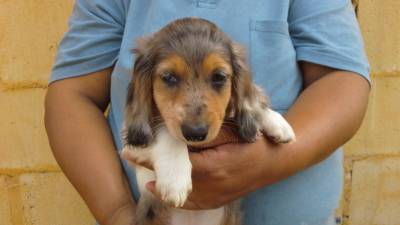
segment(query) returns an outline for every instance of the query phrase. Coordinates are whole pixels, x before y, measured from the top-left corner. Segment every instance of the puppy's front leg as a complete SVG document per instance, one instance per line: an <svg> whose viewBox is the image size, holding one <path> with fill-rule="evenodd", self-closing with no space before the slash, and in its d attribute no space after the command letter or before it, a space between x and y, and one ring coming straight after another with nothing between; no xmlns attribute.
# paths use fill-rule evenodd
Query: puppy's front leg
<svg viewBox="0 0 400 225"><path fill-rule="evenodd" d="M277 143L287 143L295 140L295 136L294 132L292 128L289 124L283 117L281 114L272 110L267 108L264 112L263 120L261 129L264 133L274 141Z"/></svg>
<svg viewBox="0 0 400 225"><path fill-rule="evenodd" d="M170 134L166 128L162 128L157 135L157 141L154 145L152 151L152 156L153 164L156 176L156 189L161 194L162 200L177 207L183 206L188 196L192 189L191 171L192 167L189 159L189 155L187 145Z"/></svg>

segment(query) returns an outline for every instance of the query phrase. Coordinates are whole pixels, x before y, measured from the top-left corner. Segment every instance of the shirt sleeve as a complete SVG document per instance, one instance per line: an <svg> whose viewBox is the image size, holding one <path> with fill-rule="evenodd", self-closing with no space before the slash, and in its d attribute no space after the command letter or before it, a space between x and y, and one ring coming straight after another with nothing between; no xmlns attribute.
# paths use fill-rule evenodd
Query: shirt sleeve
<svg viewBox="0 0 400 225"><path fill-rule="evenodd" d="M357 20L350 0L292 0L289 15L289 29L296 52L298 61L306 61L342 70L354 72L364 77L369 81L369 74L370 70L367 58L365 53L364 46Z"/></svg>
<svg viewBox="0 0 400 225"><path fill-rule="evenodd" d="M76 0L72 15L69 21L69 28L62 40L59 46L55 62L49 83L58 80L70 77L74 77L87 74L107 68L113 65L116 61L119 53L123 32L125 21L126 8L123 0Z"/></svg>

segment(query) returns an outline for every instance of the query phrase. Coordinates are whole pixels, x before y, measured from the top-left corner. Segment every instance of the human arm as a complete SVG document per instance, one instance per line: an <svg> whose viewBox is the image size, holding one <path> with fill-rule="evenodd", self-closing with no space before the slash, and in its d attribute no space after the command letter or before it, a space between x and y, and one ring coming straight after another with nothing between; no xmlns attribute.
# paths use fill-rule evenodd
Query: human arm
<svg viewBox="0 0 400 225"><path fill-rule="evenodd" d="M49 85L45 105L45 123L51 147L54 155L61 168L72 184L76 188L99 223L103 225L129 225L133 220L135 204L132 198L127 180L120 164L117 152L114 145L111 132L103 113L109 104L110 75L112 67L104 70L78 77L60 80Z"/></svg>
<svg viewBox="0 0 400 225"><path fill-rule="evenodd" d="M76 0L69 22L69 27L60 43L50 79L50 83L46 100L46 124L54 155L67 176L82 196L98 221L102 224L119 224L110 222L112 215L123 215L127 212L132 215L131 205L132 201L127 182L120 165L109 127L103 113L109 102L110 84L112 68L116 63L120 50L125 22L128 1L122 0L107 1L101 0Z"/></svg>
<svg viewBox="0 0 400 225"><path fill-rule="evenodd" d="M201 209L214 208L238 198L257 189L286 178L304 169L313 165L329 156L335 149L351 138L359 127L365 112L368 98L369 88L368 82L360 76L351 72L339 71L309 63L302 63L302 67L306 88L285 116L293 127L297 137L296 143L278 145L270 143L266 138L260 138L254 143L237 143L221 145L201 152L191 153L191 159L193 166L193 191L185 205L186 209Z"/></svg>

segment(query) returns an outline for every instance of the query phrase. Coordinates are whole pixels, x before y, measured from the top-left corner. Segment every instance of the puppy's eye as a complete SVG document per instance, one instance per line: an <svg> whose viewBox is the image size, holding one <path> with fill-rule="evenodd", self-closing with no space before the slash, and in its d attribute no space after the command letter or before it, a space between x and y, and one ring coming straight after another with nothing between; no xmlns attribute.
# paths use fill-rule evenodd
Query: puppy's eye
<svg viewBox="0 0 400 225"><path fill-rule="evenodd" d="M217 88L221 88L225 83L227 80L227 75L225 73L221 72L216 72L211 76L211 80L213 87Z"/></svg>
<svg viewBox="0 0 400 225"><path fill-rule="evenodd" d="M163 82L167 84L169 86L175 86L179 83L179 79L178 78L175 74L171 73L167 73L163 74L161 78Z"/></svg>

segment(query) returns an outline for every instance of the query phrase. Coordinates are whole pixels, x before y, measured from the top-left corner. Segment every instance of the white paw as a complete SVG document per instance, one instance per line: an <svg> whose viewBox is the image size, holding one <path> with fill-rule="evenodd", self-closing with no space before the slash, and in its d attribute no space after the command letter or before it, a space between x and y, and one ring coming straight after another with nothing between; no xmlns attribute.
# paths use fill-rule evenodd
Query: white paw
<svg viewBox="0 0 400 225"><path fill-rule="evenodd" d="M269 109L266 113L266 118L264 122L263 131L267 136L277 143L288 143L294 141L295 141L296 138L294 132L292 128L289 124L283 117L282 115L274 111L270 110Z"/></svg>
<svg viewBox="0 0 400 225"><path fill-rule="evenodd" d="M188 196L192 190L191 171L190 169L187 171L170 171L170 173L164 170L161 174L157 174L156 186L157 192L161 194L161 199L168 204L172 205L176 207L182 207L184 204Z"/></svg>
<svg viewBox="0 0 400 225"><path fill-rule="evenodd" d="M128 162L141 165L141 164L145 164L149 162L150 160L151 153L150 153L149 149L145 148L139 148L127 145L122 149L122 150L120 154L121 158L128 161Z"/></svg>

